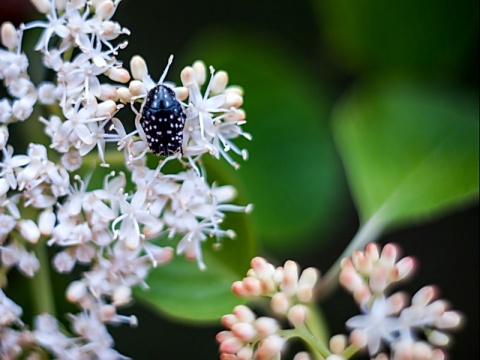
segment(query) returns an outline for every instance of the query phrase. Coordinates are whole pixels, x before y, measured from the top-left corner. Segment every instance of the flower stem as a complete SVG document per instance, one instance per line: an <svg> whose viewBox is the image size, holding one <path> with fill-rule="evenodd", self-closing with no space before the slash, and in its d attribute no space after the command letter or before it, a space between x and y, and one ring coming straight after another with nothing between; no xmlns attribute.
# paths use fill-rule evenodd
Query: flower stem
<svg viewBox="0 0 480 360"><path fill-rule="evenodd" d="M55 308L50 273L50 263L47 252L46 243L40 240L33 248L34 252L40 263L40 267L33 278L29 281L30 287L31 300L34 314L38 314L46 312L54 316L55 316Z"/></svg>
<svg viewBox="0 0 480 360"><path fill-rule="evenodd" d="M354 251L362 249L367 243L377 240L383 232L383 224L380 220L379 212L377 212L365 223L361 226L347 247L335 262L321 279L315 289L316 297L319 300L327 297L336 287L338 283L338 277L340 270L340 264L342 259L351 256Z"/></svg>
<svg viewBox="0 0 480 360"><path fill-rule="evenodd" d="M316 352L318 354L323 358L326 358L331 355L331 354L327 347L317 338L312 334L306 326L301 327L297 327L294 329L285 330L281 331L281 336L287 339L297 337L301 339L307 343L311 350Z"/></svg>

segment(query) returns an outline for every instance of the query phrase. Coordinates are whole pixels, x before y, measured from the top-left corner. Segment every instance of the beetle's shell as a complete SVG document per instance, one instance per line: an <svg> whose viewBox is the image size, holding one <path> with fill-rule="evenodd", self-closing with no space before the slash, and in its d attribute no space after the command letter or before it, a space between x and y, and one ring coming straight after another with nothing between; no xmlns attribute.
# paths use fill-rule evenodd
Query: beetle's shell
<svg viewBox="0 0 480 360"><path fill-rule="evenodd" d="M157 85L148 92L142 111L140 123L146 136L147 143L151 151L157 155L168 156L182 151L183 131L185 123L186 115L177 99L173 90L165 85Z"/></svg>

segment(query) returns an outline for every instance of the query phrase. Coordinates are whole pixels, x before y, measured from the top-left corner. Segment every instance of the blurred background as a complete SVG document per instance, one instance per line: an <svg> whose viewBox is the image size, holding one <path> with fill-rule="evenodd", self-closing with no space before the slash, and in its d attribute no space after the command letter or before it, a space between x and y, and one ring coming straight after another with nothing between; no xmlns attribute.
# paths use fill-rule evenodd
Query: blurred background
<svg viewBox="0 0 480 360"><path fill-rule="evenodd" d="M255 210L251 215L260 253L279 264L288 259L295 259L302 267L315 266L325 272L352 238L359 226L358 216L332 135L331 114L341 100L357 87L377 81L399 79L433 89L441 88L460 94L478 94L478 41L479 5L477 0L406 0L399 2L376 0L351 1L347 0L245 1L228 2L211 0L201 1L187 0L179 2L136 0L122 0L114 19L132 31L127 48L119 56L127 65L132 55L140 54L145 58L152 76L159 78L170 53L176 56L168 80L178 82L180 69L201 58L209 65L228 71L231 84L241 85L245 91L246 128L255 138L251 143L242 143L249 151L250 159L233 176L243 201L255 203ZM381 238L381 243L397 242L405 253L419 259L419 272L404 288L412 294L426 284L438 284L443 297L449 299L454 307L466 315L467 321L463 331L456 335L451 354L452 359L478 358L480 354L478 341L479 267L478 255L479 215L478 204L467 204L427 222L393 231ZM119 327L112 330L119 352L136 359L192 359L214 359L219 357L214 335L221 329L218 325L186 324L168 319L139 306L126 310L139 316L140 328ZM332 334L344 332L344 321L359 312L349 295L340 289L321 306ZM0 22L10 20L17 24L35 17L27 0L0 0Z"/></svg>

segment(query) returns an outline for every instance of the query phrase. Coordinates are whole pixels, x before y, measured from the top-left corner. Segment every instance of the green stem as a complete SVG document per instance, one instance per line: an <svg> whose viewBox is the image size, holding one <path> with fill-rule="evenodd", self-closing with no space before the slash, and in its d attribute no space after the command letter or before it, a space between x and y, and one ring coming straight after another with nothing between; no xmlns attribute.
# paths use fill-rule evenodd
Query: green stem
<svg viewBox="0 0 480 360"><path fill-rule="evenodd" d="M33 278L29 281L30 285L31 300L33 307L33 313L38 314L46 312L52 315L55 315L55 308L50 273L50 263L45 242L39 241L33 248L34 252L40 263L40 267Z"/></svg>
<svg viewBox="0 0 480 360"><path fill-rule="evenodd" d="M335 289L338 284L338 277L340 270L340 264L342 259L351 256L353 252L364 248L367 243L377 240L383 232L383 225L380 219L379 212L377 212L364 224L359 229L347 247L335 262L321 279L315 290L317 299L322 299L327 297Z"/></svg>
<svg viewBox="0 0 480 360"><path fill-rule="evenodd" d="M281 336L287 339L295 337L298 337L305 341L311 349L319 354L324 358L326 358L332 354L328 349L321 341L312 334L306 326L302 326L304 327L299 327L294 329L286 330L281 331Z"/></svg>

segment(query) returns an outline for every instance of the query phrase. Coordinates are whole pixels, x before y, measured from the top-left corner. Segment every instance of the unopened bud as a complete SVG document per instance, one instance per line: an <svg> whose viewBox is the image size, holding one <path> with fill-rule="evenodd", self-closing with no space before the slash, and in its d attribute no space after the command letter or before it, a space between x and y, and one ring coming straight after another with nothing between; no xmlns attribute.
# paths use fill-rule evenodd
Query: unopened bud
<svg viewBox="0 0 480 360"><path fill-rule="evenodd" d="M193 63L192 68L194 72L196 82L197 82L199 86L203 85L205 83L206 77L206 66L204 62L200 60L198 60Z"/></svg>
<svg viewBox="0 0 480 360"><path fill-rule="evenodd" d="M7 21L2 24L0 30L0 34L1 34L0 38L2 43L7 49L12 50L18 47L18 37L17 32L13 24L12 23Z"/></svg>
<svg viewBox="0 0 480 360"><path fill-rule="evenodd" d="M129 85L129 89L130 93L134 96L137 96L142 95L146 93L146 90L144 84L139 80L132 80Z"/></svg>
<svg viewBox="0 0 480 360"><path fill-rule="evenodd" d="M129 103L132 99L132 95L129 90L130 89L122 87L117 89L117 95L121 102L125 103Z"/></svg>
<svg viewBox="0 0 480 360"><path fill-rule="evenodd" d="M26 240L31 243L37 243L41 235L40 231L36 223L29 219L27 220L23 220L19 223L20 225L20 232L21 234L25 239Z"/></svg>
<svg viewBox="0 0 480 360"><path fill-rule="evenodd" d="M103 20L108 19L112 16L115 9L115 7L114 3L110 0L105 0L97 7L95 12L96 16Z"/></svg>
<svg viewBox="0 0 480 360"><path fill-rule="evenodd" d="M49 209L44 211L39 215L38 223L39 229L42 235L51 235L53 231L55 224L56 220L56 216L52 210Z"/></svg>
<svg viewBox="0 0 480 360"><path fill-rule="evenodd" d="M116 112L117 108L117 107L116 103L112 100L107 100L98 104L95 114L99 117L110 117Z"/></svg>
<svg viewBox="0 0 480 360"><path fill-rule="evenodd" d="M220 93L224 91L228 82L228 74L224 71L219 71L215 74L211 84L211 91L216 94Z"/></svg>
<svg viewBox="0 0 480 360"><path fill-rule="evenodd" d="M148 75L148 69L145 61L141 56L137 55L136 55L134 56L133 56L130 62L130 66L132 74L133 79L141 81L143 77Z"/></svg>
<svg viewBox="0 0 480 360"><path fill-rule="evenodd" d="M87 289L84 283L80 281L75 281L71 283L70 284L66 291L66 296L68 301L74 303L79 302L87 293Z"/></svg>
<svg viewBox="0 0 480 360"><path fill-rule="evenodd" d="M116 81L122 83L127 83L130 79L130 75L126 69L120 68L113 68L109 70L108 75L108 76L111 80Z"/></svg>
<svg viewBox="0 0 480 360"><path fill-rule="evenodd" d="M38 11L45 14L49 12L51 8L52 4L49 0L31 0L31 1Z"/></svg>

